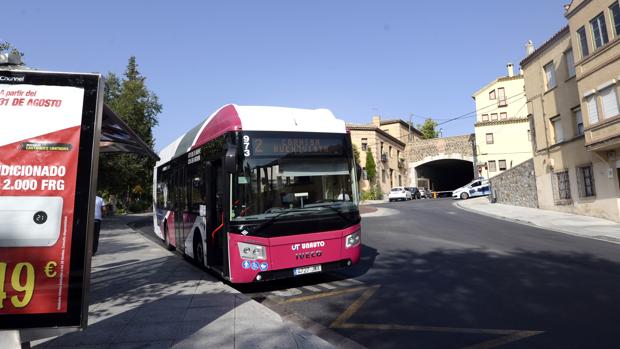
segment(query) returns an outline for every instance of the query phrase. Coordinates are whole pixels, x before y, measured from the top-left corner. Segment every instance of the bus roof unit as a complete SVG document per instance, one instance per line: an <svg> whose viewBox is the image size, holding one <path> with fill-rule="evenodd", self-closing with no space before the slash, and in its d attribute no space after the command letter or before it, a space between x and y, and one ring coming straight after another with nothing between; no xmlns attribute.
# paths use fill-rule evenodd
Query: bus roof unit
<svg viewBox="0 0 620 349"><path fill-rule="evenodd" d="M156 166L163 164L228 132L240 130L249 131L277 131L300 132L346 133L345 122L336 118L329 109L304 109L268 106L240 106L233 104L229 104L222 107L198 125L161 150L159 155L160 159Z"/></svg>

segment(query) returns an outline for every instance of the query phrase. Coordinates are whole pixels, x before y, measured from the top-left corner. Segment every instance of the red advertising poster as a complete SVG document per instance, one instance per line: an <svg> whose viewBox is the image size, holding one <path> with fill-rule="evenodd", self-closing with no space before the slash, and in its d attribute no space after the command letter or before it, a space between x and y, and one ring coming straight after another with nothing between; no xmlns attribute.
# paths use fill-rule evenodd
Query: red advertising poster
<svg viewBox="0 0 620 349"><path fill-rule="evenodd" d="M62 86L0 85L0 113L3 125L0 134L0 225L0 312L10 314L67 312L67 295L76 180L84 90L80 88Z"/></svg>

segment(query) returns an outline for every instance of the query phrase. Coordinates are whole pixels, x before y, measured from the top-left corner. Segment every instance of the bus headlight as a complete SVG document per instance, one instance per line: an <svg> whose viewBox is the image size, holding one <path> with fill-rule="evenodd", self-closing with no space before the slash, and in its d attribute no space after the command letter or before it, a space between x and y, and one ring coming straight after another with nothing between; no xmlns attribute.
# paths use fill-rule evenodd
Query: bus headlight
<svg viewBox="0 0 620 349"><path fill-rule="evenodd" d="M361 242L361 231L359 230L345 237L345 248L349 248L353 247L357 245Z"/></svg>
<svg viewBox="0 0 620 349"><path fill-rule="evenodd" d="M240 255L242 259L257 260L266 260L266 251L265 246L246 243L238 242L238 247Z"/></svg>

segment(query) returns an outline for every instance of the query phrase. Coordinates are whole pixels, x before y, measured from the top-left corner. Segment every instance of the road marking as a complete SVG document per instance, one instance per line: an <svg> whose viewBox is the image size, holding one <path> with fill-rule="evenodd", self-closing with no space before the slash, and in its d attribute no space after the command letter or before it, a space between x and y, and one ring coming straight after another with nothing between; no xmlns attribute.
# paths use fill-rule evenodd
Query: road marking
<svg viewBox="0 0 620 349"><path fill-rule="evenodd" d="M380 285L375 285L366 290L359 298L346 309L329 327L338 327L345 323L353 314L357 312L362 305L380 288Z"/></svg>
<svg viewBox="0 0 620 349"><path fill-rule="evenodd" d="M366 287L357 287L355 288L324 292L317 294L305 296L301 296L287 299L279 303L282 303L280 304L289 303L302 302L312 300L323 298L340 295L344 294L351 293L366 289Z"/></svg>
<svg viewBox="0 0 620 349"><path fill-rule="evenodd" d="M524 339L530 337L543 333L543 331L519 331L515 333L507 336L498 338L481 343L463 348L464 349L489 349L497 347L506 344Z"/></svg>
<svg viewBox="0 0 620 349"><path fill-rule="evenodd" d="M332 285L328 283L323 283L316 286L320 286L330 290L336 289L337 287Z"/></svg>
<svg viewBox="0 0 620 349"><path fill-rule="evenodd" d="M479 334L501 335L501 337L471 346L467 347L463 349L490 349L505 344L513 342L543 333L543 331L529 331L517 330L495 329L465 328L426 326L390 324L377 324L349 323L347 322L375 293L380 287L380 285L376 285L369 288L354 302L329 326L330 328L353 329L378 330L397 330L425 332L448 333Z"/></svg>
<svg viewBox="0 0 620 349"><path fill-rule="evenodd" d="M303 286L304 289L312 292L319 292L322 290L318 288L313 286Z"/></svg>
<svg viewBox="0 0 620 349"><path fill-rule="evenodd" d="M273 291L272 293L277 296L282 297L289 297L298 295L303 293L302 291L296 288L291 288L289 289Z"/></svg>
<svg viewBox="0 0 620 349"><path fill-rule="evenodd" d="M334 284L338 286L343 287L351 286L352 283L347 280L342 280L344 281L339 280L337 281L333 281L332 284Z"/></svg>
<svg viewBox="0 0 620 349"><path fill-rule="evenodd" d="M477 334L514 335L521 332L537 332L535 331L523 331L513 330L491 329L467 328L446 327L426 326L409 325L389 324L375 324L353 323L344 323L336 325L338 328L355 329L384 330L392 330L429 332L452 333ZM478 349L478 347L470 347L474 348Z"/></svg>

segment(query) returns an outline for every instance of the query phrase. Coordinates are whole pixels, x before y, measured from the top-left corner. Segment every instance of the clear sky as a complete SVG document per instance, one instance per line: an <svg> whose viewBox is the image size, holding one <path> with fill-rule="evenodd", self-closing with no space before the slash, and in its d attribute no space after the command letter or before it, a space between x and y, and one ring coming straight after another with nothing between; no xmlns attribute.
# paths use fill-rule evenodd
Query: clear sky
<svg viewBox="0 0 620 349"><path fill-rule="evenodd" d="M517 68L525 53L525 44L530 38L537 47L565 25L563 6L568 0L378 1L347 0L215 1L59 1L15 1L2 7L0 40L8 41L25 53L26 63L35 69L123 74L129 56L136 55L140 72L147 77L148 88L158 95L163 106L154 135L156 139L156 149L160 149L225 104L270 105L305 108L329 108L338 117L352 123L369 123L373 114L379 114L384 119L408 119L412 113L414 124L422 123L424 117L431 117L440 122L475 110L471 95L492 80L506 74L506 63L513 62ZM473 133L473 117L441 125L443 136Z"/></svg>

